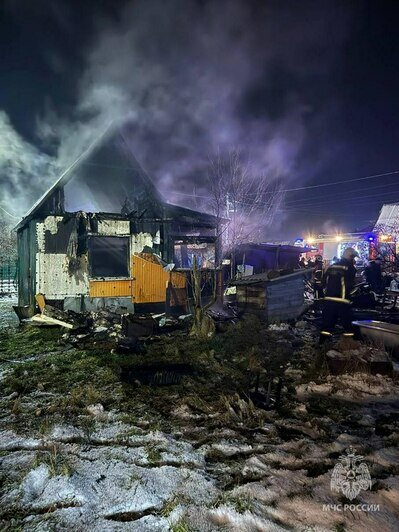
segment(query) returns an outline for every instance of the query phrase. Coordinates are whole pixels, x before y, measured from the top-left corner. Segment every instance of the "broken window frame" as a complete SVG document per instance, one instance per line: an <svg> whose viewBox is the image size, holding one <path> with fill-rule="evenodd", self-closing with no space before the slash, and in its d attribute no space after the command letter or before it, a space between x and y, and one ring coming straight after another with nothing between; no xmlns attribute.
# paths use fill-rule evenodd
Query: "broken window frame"
<svg viewBox="0 0 399 532"><path fill-rule="evenodd" d="M124 235L88 235L88 259L89 273L90 279L99 280L127 279L131 279L130 258L131 257L130 250L130 236ZM109 274L105 275L103 274L99 274L93 269L93 265L92 261L93 253L92 242L100 239L113 239L115 242L115 239L122 239L126 241L126 270L121 274L113 275ZM119 263L122 264L122 261Z"/></svg>
<svg viewBox="0 0 399 532"><path fill-rule="evenodd" d="M207 237L195 237L193 238L188 237L184 238L175 238L173 242L173 261L176 265L176 269L183 270L190 270L192 267L192 257L194 254L197 258L197 264L200 269L214 269L215 267L214 263L216 254L216 239ZM203 265L202 258L202 253L200 252L202 245L206 248L213 248L212 252L213 256L213 263L206 266ZM181 254L183 247L186 247L185 253L192 256L187 265L183 266L182 256L179 257L179 254L177 248L180 248L180 254ZM198 248L198 253L189 253L188 247Z"/></svg>

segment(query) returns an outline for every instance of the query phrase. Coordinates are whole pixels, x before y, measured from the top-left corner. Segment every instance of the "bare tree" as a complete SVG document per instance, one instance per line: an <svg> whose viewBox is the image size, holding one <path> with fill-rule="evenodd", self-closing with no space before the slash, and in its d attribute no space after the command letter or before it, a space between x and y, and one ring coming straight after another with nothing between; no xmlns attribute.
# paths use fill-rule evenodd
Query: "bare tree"
<svg viewBox="0 0 399 532"><path fill-rule="evenodd" d="M235 272L235 251L237 246L246 242L255 242L259 241L266 228L270 226L283 197L280 183L276 180L270 180L266 175L258 176L250 172L249 165L243 162L241 155L237 150L231 150L225 158L219 153L209 161L208 180L211 199L211 207L216 219L215 266L213 273L213 295L204 306L202 299L203 277L195 256L193 258L193 267L191 271L191 276L194 304L193 312L194 316L191 334L199 338L211 337L214 332L213 320L207 315L207 309L215 303L219 291L217 271L222 265L223 251L229 253L231 264L231 277Z"/></svg>
<svg viewBox="0 0 399 532"><path fill-rule="evenodd" d="M248 242L259 242L266 229L271 225L283 198L281 183L276 179L271 179L265 175L257 175L250 171L249 164L244 161L238 150L232 150L224 157L219 153L210 159L208 178L211 195L211 201L213 212L219 221L217 229L217 247L220 255L216 257L216 265L220 266L222 255L220 249L222 248L231 255L231 274L234 275L235 267L235 249L238 245ZM225 217L229 222L222 221Z"/></svg>
<svg viewBox="0 0 399 532"><path fill-rule="evenodd" d="M0 220L0 262L7 261L15 261L17 257L17 247L16 232L14 232L11 225L7 222L3 220Z"/></svg>
<svg viewBox="0 0 399 532"><path fill-rule="evenodd" d="M378 236L377 240L372 243L372 258L380 258L382 263L382 269L388 273L399 272L399 222L393 222L395 223L386 224L386 223L377 225L374 229Z"/></svg>
<svg viewBox="0 0 399 532"><path fill-rule="evenodd" d="M214 284L214 290L213 297L205 304L203 304L202 297L202 280L201 269L198 268L196 255L193 256L193 266L191 272L191 279L193 295L193 322L190 335L200 339L205 339L211 337L215 331L215 325L211 317L207 315L206 310L216 301L216 295L215 288L216 290L215 277L213 278Z"/></svg>

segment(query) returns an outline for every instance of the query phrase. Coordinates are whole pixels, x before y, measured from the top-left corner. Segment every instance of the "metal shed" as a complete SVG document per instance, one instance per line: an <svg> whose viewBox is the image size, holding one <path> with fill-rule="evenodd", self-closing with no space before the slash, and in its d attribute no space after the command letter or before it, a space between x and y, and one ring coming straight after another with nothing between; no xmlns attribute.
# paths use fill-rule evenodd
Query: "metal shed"
<svg viewBox="0 0 399 532"><path fill-rule="evenodd" d="M309 273L305 270L301 270L290 274L277 277L271 279L268 273L259 274L245 277L232 283L236 288L236 302L238 307L245 313L255 313L262 317L269 323L276 323L298 318L305 308L304 299L304 278Z"/></svg>

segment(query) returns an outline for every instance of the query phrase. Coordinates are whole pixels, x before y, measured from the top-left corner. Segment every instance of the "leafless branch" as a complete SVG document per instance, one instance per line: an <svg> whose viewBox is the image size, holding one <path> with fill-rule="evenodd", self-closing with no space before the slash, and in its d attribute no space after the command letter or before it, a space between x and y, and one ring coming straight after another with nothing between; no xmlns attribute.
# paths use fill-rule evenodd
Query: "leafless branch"
<svg viewBox="0 0 399 532"><path fill-rule="evenodd" d="M238 150L232 150L224 156L219 152L209 159L208 179L213 212L220 222L217 228L218 239L222 242L225 251L231 251L237 246L247 241L255 242L259 241L273 222L274 218L283 198L282 186L278 180L266 175L257 175L250 171L249 163L245 161ZM227 224L222 218L228 219Z"/></svg>

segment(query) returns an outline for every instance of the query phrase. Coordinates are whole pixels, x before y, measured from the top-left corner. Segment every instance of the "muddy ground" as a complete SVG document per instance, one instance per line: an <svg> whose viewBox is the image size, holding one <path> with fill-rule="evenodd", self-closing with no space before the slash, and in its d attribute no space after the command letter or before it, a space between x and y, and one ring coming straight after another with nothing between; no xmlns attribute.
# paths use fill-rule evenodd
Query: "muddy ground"
<svg viewBox="0 0 399 532"><path fill-rule="evenodd" d="M2 330L0 353L1 375L0 470L2 490L0 517L0 530L49 531L57 530L96 531L130 530L139 531L311 531L395 531L399 529L399 386L396 376L374 375L352 364L345 375L330 375L326 354L331 347L317 347L317 330L302 321L293 327L284 326L267 328L254 319L229 326L207 342L197 342L181 330L144 343L133 353L117 354L102 331L83 345L72 343L61 330L31 328ZM371 489L363 490L351 501L329 487L334 466L350 446L363 457L372 478ZM184 369L173 384L142 372L143 366L160 367L167 362ZM279 376L282 380L281 400L270 409L248 398L258 380L264 400L269 388L271 400L277 397ZM372 347L342 342L333 347L349 358ZM347 510L327 509L322 506L352 504Z"/></svg>

